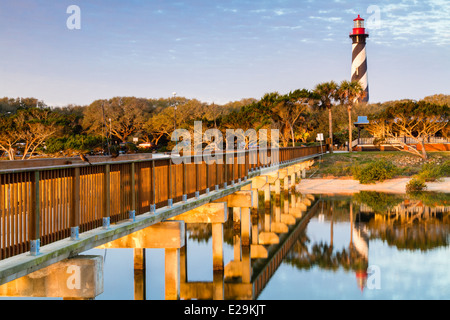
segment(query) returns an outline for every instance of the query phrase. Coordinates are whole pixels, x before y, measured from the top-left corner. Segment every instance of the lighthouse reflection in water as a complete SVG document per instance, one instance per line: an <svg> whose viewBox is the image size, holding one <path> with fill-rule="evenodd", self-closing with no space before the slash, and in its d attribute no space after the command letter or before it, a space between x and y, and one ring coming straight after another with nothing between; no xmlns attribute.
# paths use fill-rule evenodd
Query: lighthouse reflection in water
<svg viewBox="0 0 450 320"><path fill-rule="evenodd" d="M307 227L285 259L285 263L281 266L260 298L271 299L276 289L278 299L448 299L450 295L450 279L448 272L450 265L450 195L426 193L413 196L386 194L375 192L362 192L353 196L323 196L320 213L310 220Z"/></svg>

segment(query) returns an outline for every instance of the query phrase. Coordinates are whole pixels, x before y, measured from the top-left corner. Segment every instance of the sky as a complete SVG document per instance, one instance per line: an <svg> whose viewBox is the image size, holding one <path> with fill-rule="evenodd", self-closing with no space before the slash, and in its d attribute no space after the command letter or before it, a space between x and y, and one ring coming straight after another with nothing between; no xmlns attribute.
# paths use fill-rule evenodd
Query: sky
<svg viewBox="0 0 450 320"><path fill-rule="evenodd" d="M358 13L365 19L368 33L367 47L369 83L371 102L381 102L405 98L420 99L433 94L450 94L450 0L369 0L365 1L331 0L136 0L1 0L0 5L0 97L34 97L52 106L72 104L86 105L98 99L107 99L118 96L131 96L147 98L169 98L175 92L179 96L222 104L246 98L259 99L266 93L275 91L284 94L297 89L312 89L319 83L333 80L337 82L351 79L351 40L349 36ZM74 5L78 7L79 11L68 10Z"/></svg>

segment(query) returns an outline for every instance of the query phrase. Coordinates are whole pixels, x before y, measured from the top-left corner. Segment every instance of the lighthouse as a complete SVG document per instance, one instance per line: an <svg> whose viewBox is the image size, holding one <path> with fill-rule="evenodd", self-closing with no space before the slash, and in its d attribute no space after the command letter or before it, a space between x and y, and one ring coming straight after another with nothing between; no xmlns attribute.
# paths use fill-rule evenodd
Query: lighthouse
<svg viewBox="0 0 450 320"><path fill-rule="evenodd" d="M366 94L362 102L369 102L369 90L368 79L367 66L366 43L366 39L370 36L366 32L364 24L364 20L359 15L354 21L354 25L353 32L349 35L353 42L352 47L352 55L351 80L360 82L363 89L365 90Z"/></svg>

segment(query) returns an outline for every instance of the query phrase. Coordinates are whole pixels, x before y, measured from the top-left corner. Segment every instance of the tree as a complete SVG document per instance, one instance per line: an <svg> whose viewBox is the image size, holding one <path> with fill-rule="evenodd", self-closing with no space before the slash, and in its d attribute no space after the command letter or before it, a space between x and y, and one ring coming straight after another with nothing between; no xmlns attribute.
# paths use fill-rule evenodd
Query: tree
<svg viewBox="0 0 450 320"><path fill-rule="evenodd" d="M41 108L45 107L45 103L41 101L37 101L39 100L35 98L11 98L5 97L1 99L0 100L0 114L15 114L18 110L22 109L33 108Z"/></svg>
<svg viewBox="0 0 450 320"><path fill-rule="evenodd" d="M338 94L338 84L333 81L321 83L316 86L313 92L318 95L320 103L319 107L328 109L329 128L330 148L330 152L333 153L333 131L332 116L332 112L333 102L338 99L337 92Z"/></svg>
<svg viewBox="0 0 450 320"><path fill-rule="evenodd" d="M95 101L84 110L83 127L90 133L94 132L108 138L110 133L122 142L127 142L129 137L142 131L144 125L151 113L153 109L148 100L132 97L116 97L109 100L99 100Z"/></svg>
<svg viewBox="0 0 450 320"><path fill-rule="evenodd" d="M157 145L162 138L165 137L170 138L176 126L177 129L185 129L190 131L192 136L194 132L194 121L202 121L203 124L211 122L213 124L216 116L214 112L208 104L200 102L199 100L193 99L177 98L177 109L175 115L174 103L170 104L165 108L153 114L146 122L144 126L144 132L148 135L147 138Z"/></svg>
<svg viewBox="0 0 450 320"><path fill-rule="evenodd" d="M174 129L174 115L173 108L166 108L160 112L155 114L147 120L144 126L144 132L146 132L146 137L153 143L157 146L159 142L164 136L169 137Z"/></svg>
<svg viewBox="0 0 450 320"><path fill-rule="evenodd" d="M286 146L290 136L292 142L292 146L295 147L295 139L294 128L300 121L305 112L308 108L309 104L312 100L311 98L312 94L307 90L297 90L286 95L281 96L277 99L275 104L273 108L272 107L273 118L278 120L281 124L280 127L282 131L281 135L284 140L285 147Z"/></svg>
<svg viewBox="0 0 450 320"><path fill-rule="evenodd" d="M36 149L42 146L46 140L52 136L58 131L59 127L57 123L57 118L55 113L49 109L31 108L18 112L15 120L21 136L21 140L24 144L23 159L25 159L28 155L32 156Z"/></svg>
<svg viewBox="0 0 450 320"><path fill-rule="evenodd" d="M218 122L227 115L234 111L238 112L244 107L250 105L257 101L254 99L242 99L239 101L234 101L223 105L219 105L214 103L212 105L208 105L205 115L206 119L214 123L214 127L218 129Z"/></svg>
<svg viewBox="0 0 450 320"><path fill-rule="evenodd" d="M353 106L363 99L366 94L359 81L349 81L343 80L340 85L337 92L337 95L342 105L347 108L348 116L349 145L349 151L352 152L352 126L353 128L352 119L352 110Z"/></svg>
<svg viewBox="0 0 450 320"><path fill-rule="evenodd" d="M435 94L437 95L428 96L423 99L426 102L441 105L450 105L450 95L439 94Z"/></svg>
<svg viewBox="0 0 450 320"><path fill-rule="evenodd" d="M450 126L448 126L442 130L442 136L446 138L448 141L450 138Z"/></svg>
<svg viewBox="0 0 450 320"><path fill-rule="evenodd" d="M16 114L8 116L0 116L0 148L6 152L10 160L14 160L16 152L17 146L20 142L23 148L23 154L22 159L26 159L29 155L31 157L37 150L39 148L43 146L45 142L59 130L58 119L55 113L47 108L28 108L18 110Z"/></svg>
<svg viewBox="0 0 450 320"><path fill-rule="evenodd" d="M15 148L16 144L20 141L20 136L18 131L16 131L14 119L10 116L0 115L0 150L3 150L6 154L9 160L14 160L16 151Z"/></svg>
<svg viewBox="0 0 450 320"><path fill-rule="evenodd" d="M421 156L425 161L428 157L425 147L428 138L441 131L445 132L449 128L450 112L449 106L433 104L422 101L418 102L410 101L408 102L400 102L388 107L384 110L369 116L370 123L367 129L370 132L377 138L379 142L386 142L387 138L391 138L395 139L395 144L401 145L397 149L406 151ZM401 136L413 139L421 146L420 150L411 147L402 139L397 138Z"/></svg>

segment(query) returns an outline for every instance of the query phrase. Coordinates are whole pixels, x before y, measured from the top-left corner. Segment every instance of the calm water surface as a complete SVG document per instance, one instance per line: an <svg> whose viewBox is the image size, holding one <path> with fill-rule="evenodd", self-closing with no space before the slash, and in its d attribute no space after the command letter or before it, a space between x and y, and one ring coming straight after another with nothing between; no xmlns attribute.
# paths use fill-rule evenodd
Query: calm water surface
<svg viewBox="0 0 450 320"><path fill-rule="evenodd" d="M450 299L450 293L450 231L450 195L431 196L427 194L414 198L403 196L368 192L353 196L317 196L308 209L316 204L314 213L305 226L292 241L282 260L262 290L255 298L265 300L336 299ZM95 299L134 299L133 249L113 249L101 250L95 249L88 253L105 256L104 272L105 280L104 293ZM186 266L188 282L213 282L211 229L206 224L187 225L186 238ZM146 299L164 300L164 249L146 249ZM224 261L225 265L234 259L233 224L229 222L225 226ZM260 209L258 225L263 229L264 208ZM240 283L240 278L224 280ZM277 214L273 204L271 215Z"/></svg>
<svg viewBox="0 0 450 320"><path fill-rule="evenodd" d="M224 299L297 300L308 299L450 299L450 194L434 194L426 193L414 196L383 194L374 192L364 192L353 196L309 196L293 194L283 194L278 200L273 198L270 208L265 205L261 195L259 209L252 214L253 233L266 231L270 223L279 221L281 215L292 213L299 204L303 209L302 218L297 217L295 225L289 225L288 232L278 234L279 244L267 245L268 258L251 259L251 279L249 285L239 273L231 272L230 265L243 259L241 274L248 272L243 268L250 268L247 251L240 246L240 231L231 211L224 226L223 259L225 271L221 273L213 272L212 229L210 224L186 224L186 246L182 248L180 258L181 270L180 299L199 299L207 291L219 287ZM104 291L95 300L131 300L141 298L148 300L165 300L165 249L145 249L146 271L134 273L134 249L93 249L83 254L102 256L104 261ZM135 285L143 288L139 297L135 293Z"/></svg>

